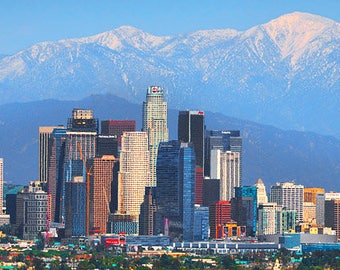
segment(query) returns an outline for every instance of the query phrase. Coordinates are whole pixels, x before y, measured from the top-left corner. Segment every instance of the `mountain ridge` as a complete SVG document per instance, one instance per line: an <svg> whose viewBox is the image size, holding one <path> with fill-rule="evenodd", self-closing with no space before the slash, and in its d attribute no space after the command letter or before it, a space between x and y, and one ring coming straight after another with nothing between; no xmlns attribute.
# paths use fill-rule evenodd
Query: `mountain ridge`
<svg viewBox="0 0 340 270"><path fill-rule="evenodd" d="M340 110L340 62L340 24L329 19L306 13L297 12L284 15L265 24L255 26L245 31L238 31L231 29L204 30L172 36L156 36L130 26L124 26L89 37L39 43L17 53L0 59L0 93L2 97L1 104L16 101L24 102L52 98L66 100L85 97L92 94L113 94L127 99L132 102L137 102L145 97L143 91L149 84L163 85L167 90L169 106L175 108L196 107L266 124L276 125L284 129L309 130L340 137L340 125L337 120Z"/></svg>

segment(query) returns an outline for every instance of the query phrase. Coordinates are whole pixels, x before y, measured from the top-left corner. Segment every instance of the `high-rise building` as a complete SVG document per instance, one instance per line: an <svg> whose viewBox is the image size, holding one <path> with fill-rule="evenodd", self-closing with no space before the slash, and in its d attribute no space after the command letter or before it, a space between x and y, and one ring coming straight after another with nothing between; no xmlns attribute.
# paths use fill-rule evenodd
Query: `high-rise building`
<svg viewBox="0 0 340 270"><path fill-rule="evenodd" d="M264 235L281 234L282 232L282 207L278 206L279 205L275 202L270 202L272 203L265 203L259 204L258 213L258 234L259 236Z"/></svg>
<svg viewBox="0 0 340 270"><path fill-rule="evenodd" d="M64 187L66 182L73 181L74 177L83 176L83 182L86 182L86 170L85 166L86 160L96 157L96 140L98 132L98 121L93 116L93 110L73 109L72 114L72 118L68 118L68 125L66 133L65 151L64 160L64 173L62 186ZM65 196L61 194L62 205L61 210L62 216L64 216L65 210L65 206L64 202ZM61 189L65 191L65 188Z"/></svg>
<svg viewBox="0 0 340 270"><path fill-rule="evenodd" d="M196 171L195 188L195 204L201 205L202 207L203 203L203 177L204 179L203 172L203 168L199 167L196 167Z"/></svg>
<svg viewBox="0 0 340 270"><path fill-rule="evenodd" d="M146 187L145 190L144 200L141 206L139 221L139 234L142 235L154 235L154 217L156 212L155 193L156 192L155 187Z"/></svg>
<svg viewBox="0 0 340 270"><path fill-rule="evenodd" d="M53 126L42 126L44 127L39 127L39 131L38 148L39 148L38 163L39 171L38 176L38 180L42 183L48 183L49 163L50 151L51 135L54 129L59 127Z"/></svg>
<svg viewBox="0 0 340 270"><path fill-rule="evenodd" d="M186 110L188 111L180 111L178 118L178 140L185 142L192 142L194 146L196 158L196 165L204 169L204 111L192 111Z"/></svg>
<svg viewBox="0 0 340 270"><path fill-rule="evenodd" d="M178 239L192 240L193 236L194 207L195 195L195 169L196 167L194 149L192 143L182 143L179 141L160 142L158 151L157 166L157 177L156 200L158 209L156 223L156 234L162 233L169 236L173 239Z"/></svg>
<svg viewBox="0 0 340 270"><path fill-rule="evenodd" d="M180 160L180 174L182 179L183 187L182 185L183 193L183 241L193 241L194 216L195 194L195 181L196 177L195 172L196 165L195 158L195 154L194 147L192 143L181 143Z"/></svg>
<svg viewBox="0 0 340 270"><path fill-rule="evenodd" d="M240 177L240 154L237 152L228 151L224 152L219 149L211 151L211 177L214 179L220 179L220 200L231 200L234 196L234 188L241 186Z"/></svg>
<svg viewBox="0 0 340 270"><path fill-rule="evenodd" d="M117 160L114 156L110 155L105 155L103 156L94 158L87 161L87 167L92 169L90 179L90 196L89 223L89 227L90 231L96 232L104 234L107 232L106 228L110 212L111 190L111 183L113 179L113 170L114 164Z"/></svg>
<svg viewBox="0 0 340 270"><path fill-rule="evenodd" d="M63 179L64 175L64 158L65 152L66 132L66 128L61 126L54 129L50 136L50 142L49 144L50 148L49 152L48 171L48 176L47 191L51 196L51 221L58 222L62 222L62 197L64 194L64 183Z"/></svg>
<svg viewBox="0 0 340 270"><path fill-rule="evenodd" d="M21 192L17 194L16 201L16 223L13 228L13 231L19 238L27 240L32 240L37 237L40 232L46 232L47 221L50 220L50 215L48 207L48 194L44 191L43 191L41 183L38 181L31 181L29 186L25 187Z"/></svg>
<svg viewBox="0 0 340 270"><path fill-rule="evenodd" d="M271 187L270 200L271 202L275 202L280 206L281 206L287 210L296 210L297 214L297 222L302 222L303 220L303 192L304 186L302 185L296 185L295 183L291 182L282 182L280 183L275 184L277 185Z"/></svg>
<svg viewBox="0 0 340 270"><path fill-rule="evenodd" d="M316 197L316 221L317 225L324 226L325 214L325 194L317 194Z"/></svg>
<svg viewBox="0 0 340 270"><path fill-rule="evenodd" d="M151 176L150 180L151 182L150 186L156 186L156 164L158 148L159 143L168 141L167 113L167 104L164 100L164 91L161 87L157 86L151 86L147 88L146 99L143 103L143 126L142 130L148 134L149 149L150 155L150 168Z"/></svg>
<svg viewBox="0 0 340 270"><path fill-rule="evenodd" d="M150 155L148 148L148 137L146 132L124 132L122 138L122 146L120 154L120 166L118 188L118 212L123 214L124 213L135 216L137 221L140 213L140 206L144 199L145 189L150 183L149 155Z"/></svg>
<svg viewBox="0 0 340 270"><path fill-rule="evenodd" d="M313 223L316 224L316 204L315 204L312 202L303 202L303 222L311 224Z"/></svg>
<svg viewBox="0 0 340 270"><path fill-rule="evenodd" d="M261 178L259 178L255 184L254 186L257 188L257 205L259 205L261 203L267 203L268 201L268 197L266 192L266 188Z"/></svg>
<svg viewBox="0 0 340 270"><path fill-rule="evenodd" d="M253 237L256 233L257 227L257 188L254 186L243 186L239 187L235 187L235 196L232 200L232 219L236 221L238 226L246 226L246 231L247 235L252 235Z"/></svg>
<svg viewBox="0 0 340 270"><path fill-rule="evenodd" d="M118 142L118 146L120 149L121 145L121 137L123 134L123 132L131 132L136 131L136 121L134 120L104 120L106 121L101 121L101 134L105 136L117 136Z"/></svg>
<svg viewBox="0 0 340 270"><path fill-rule="evenodd" d="M209 216L210 234L210 238L214 239L218 239L223 237L224 234L223 229L224 225L228 223L232 222L231 215L231 205L230 201L218 201L216 204L209 206Z"/></svg>
<svg viewBox="0 0 340 270"><path fill-rule="evenodd" d="M282 209L282 232L288 232L295 231L296 225L296 211L294 210L288 210Z"/></svg>
<svg viewBox="0 0 340 270"><path fill-rule="evenodd" d="M205 135L205 159L204 170L205 176L211 176L210 171L211 154L211 150L216 150L218 149L224 152L227 151L238 152L240 155L240 185L242 182L242 138L239 130L206 130Z"/></svg>

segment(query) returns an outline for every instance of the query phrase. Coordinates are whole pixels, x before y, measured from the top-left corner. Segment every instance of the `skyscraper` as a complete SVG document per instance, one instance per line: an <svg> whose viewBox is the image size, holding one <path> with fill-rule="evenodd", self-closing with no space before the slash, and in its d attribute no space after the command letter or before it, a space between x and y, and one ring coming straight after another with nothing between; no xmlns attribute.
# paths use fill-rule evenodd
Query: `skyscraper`
<svg viewBox="0 0 340 270"><path fill-rule="evenodd" d="M65 182L73 181L74 177L79 176L83 176L83 181L86 182L86 169L84 166L87 159L94 158L96 153L96 139L98 131L98 122L93 116L93 111L85 109L73 109L72 114L72 118L68 118L68 125L66 133L65 151L64 160L64 173L62 186L65 186ZM62 216L65 214L64 203L62 203ZM62 202L65 198L64 194L60 194ZM66 189L64 187L61 191Z"/></svg>
<svg viewBox="0 0 340 270"><path fill-rule="evenodd" d="M220 200L231 200L234 196L234 188L240 186L240 154L237 152L228 151L222 152L224 151L218 149L211 151L211 177L214 179L220 179Z"/></svg>
<svg viewBox="0 0 340 270"><path fill-rule="evenodd" d="M142 235L154 235L154 218L156 210L155 195L155 187L146 187L145 190L144 200L141 206L139 221L139 234Z"/></svg>
<svg viewBox="0 0 340 270"><path fill-rule="evenodd" d="M66 128L62 126L54 129L50 136L50 140L49 147L50 145L48 167L49 167L48 174L48 184L47 190L51 197L51 211L52 215L51 217L51 221L58 222L62 222L62 211L61 213L62 205L62 196L64 193L63 176L64 178L64 158L65 152L66 132Z"/></svg>
<svg viewBox="0 0 340 270"><path fill-rule="evenodd" d="M214 239L221 238L223 233L222 234L222 229L223 225L232 221L231 216L231 205L230 201L222 201L220 200L214 204L209 206L209 216L210 234L210 238Z"/></svg>
<svg viewBox="0 0 340 270"><path fill-rule="evenodd" d="M158 207L156 233L162 233L168 235L173 239L177 239L192 240L193 236L194 209L195 193L195 153L192 143L182 143L179 141L160 142L158 151L157 166L157 177L156 202ZM165 226L169 223L169 227Z"/></svg>
<svg viewBox="0 0 340 270"><path fill-rule="evenodd" d="M283 207L287 210L296 210L297 214L297 222L302 222L303 220L303 189L304 189L303 185L296 185L295 183L291 182L284 182L280 183L275 184L277 185L271 187L270 197L270 201L272 202L276 202L278 205Z"/></svg>
<svg viewBox="0 0 340 270"><path fill-rule="evenodd" d="M87 161L87 167L92 169L90 179L90 193L89 226L90 230L100 233L106 233L106 228L110 212L111 190L111 183L113 179L113 170L114 164L117 160L114 156L110 155L105 155L100 157L96 157Z"/></svg>
<svg viewBox="0 0 340 270"><path fill-rule="evenodd" d="M38 176L38 180L43 183L47 183L48 181L49 160L50 152L50 138L53 131L53 130L58 127L52 126L42 126L44 127L39 127L39 136L38 145L39 149L38 162L39 172Z"/></svg>
<svg viewBox="0 0 340 270"><path fill-rule="evenodd" d="M164 91L161 87L157 86L151 86L147 88L146 100L143 104L143 128L142 130L148 134L148 138L150 155L150 166L151 180L150 186L156 186L156 168L157 152L159 143L168 141L167 113L167 104L164 100Z"/></svg>
<svg viewBox="0 0 340 270"><path fill-rule="evenodd" d="M150 154L148 148L148 137L146 132L124 132L122 138L122 146L120 154L120 166L118 188L118 212L123 214L124 213L135 216L137 221L139 218L140 210L140 206L144 200L145 188L149 185L150 181L149 156Z"/></svg>
<svg viewBox="0 0 340 270"><path fill-rule="evenodd" d="M185 142L193 142L196 158L196 165L204 169L204 111L186 111L180 111L178 118L178 140Z"/></svg>

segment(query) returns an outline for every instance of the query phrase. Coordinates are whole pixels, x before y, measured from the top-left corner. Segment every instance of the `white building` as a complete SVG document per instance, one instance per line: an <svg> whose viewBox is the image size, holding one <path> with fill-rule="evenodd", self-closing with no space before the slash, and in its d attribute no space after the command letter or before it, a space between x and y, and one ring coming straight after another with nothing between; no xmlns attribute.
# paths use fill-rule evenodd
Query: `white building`
<svg viewBox="0 0 340 270"><path fill-rule="evenodd" d="M302 222L303 220L303 207L304 193L303 195L304 186L302 185L296 185L295 183L291 182L283 182L281 183L277 183L276 185L271 187L270 200L271 202L275 202L280 206L281 206L287 210L296 210L297 216L297 222Z"/></svg>

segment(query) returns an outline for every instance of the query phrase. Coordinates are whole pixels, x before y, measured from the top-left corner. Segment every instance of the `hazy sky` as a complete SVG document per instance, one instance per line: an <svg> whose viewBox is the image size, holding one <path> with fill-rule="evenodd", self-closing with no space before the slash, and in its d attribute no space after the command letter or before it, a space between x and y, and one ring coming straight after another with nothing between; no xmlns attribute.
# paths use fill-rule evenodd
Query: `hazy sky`
<svg viewBox="0 0 340 270"><path fill-rule="evenodd" d="M256 25L265 23L284 14L296 11L307 12L327 17L339 22L340 12L340 0L81 0L0 0L0 54L13 54L38 42L88 36L107 31L123 25L130 25L155 35L171 35L196 31L196 30L230 28L238 30L244 30Z"/></svg>

